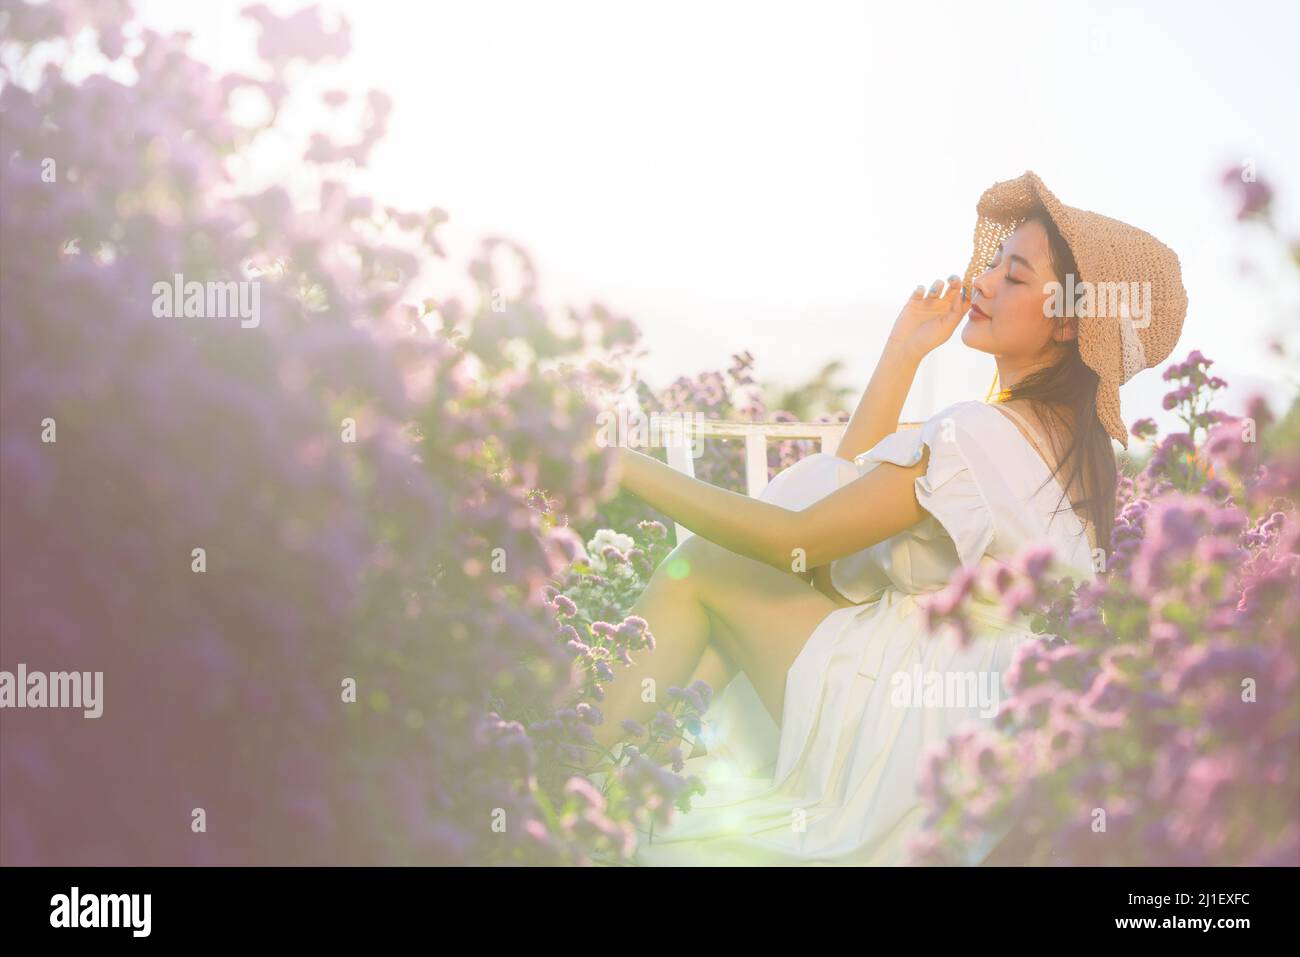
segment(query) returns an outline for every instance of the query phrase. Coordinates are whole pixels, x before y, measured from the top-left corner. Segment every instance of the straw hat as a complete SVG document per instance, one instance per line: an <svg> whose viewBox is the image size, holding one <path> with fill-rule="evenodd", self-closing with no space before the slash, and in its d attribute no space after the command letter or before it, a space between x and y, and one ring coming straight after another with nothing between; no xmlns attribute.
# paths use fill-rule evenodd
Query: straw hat
<svg viewBox="0 0 1300 957"><path fill-rule="evenodd" d="M1101 422L1109 434L1127 448L1129 436L1120 413L1119 387L1140 371L1165 361L1176 345L1186 313L1187 301L1177 254L1144 231L1109 217L1062 204L1033 172L991 186L978 201L973 254L962 284L970 292L973 279L987 268L1002 241L1013 232L1033 207L1042 205L1073 253L1079 274L1072 278L1080 292L1086 282L1095 290L1102 284L1125 284L1106 287L1079 316L1078 339L1081 358L1100 378L1095 404ZM1119 298L1120 309L1114 310L1117 294L1133 291L1139 299ZM1066 286L1064 298L1068 303L1070 288Z"/></svg>

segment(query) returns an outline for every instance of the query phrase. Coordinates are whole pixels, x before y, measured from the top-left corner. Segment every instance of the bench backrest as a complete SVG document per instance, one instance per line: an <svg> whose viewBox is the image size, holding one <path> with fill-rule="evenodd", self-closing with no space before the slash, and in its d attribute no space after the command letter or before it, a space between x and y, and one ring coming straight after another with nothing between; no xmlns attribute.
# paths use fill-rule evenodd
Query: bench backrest
<svg viewBox="0 0 1300 957"><path fill-rule="evenodd" d="M717 420L704 420L685 424L690 434L708 437L742 438L744 442L746 489L748 496L756 497L765 489L769 481L768 470L767 443L769 439L820 439L820 451L834 454L846 428L846 423L779 422L740 423ZM694 465L689 437L681 437L666 446L667 465L694 478ZM676 540L679 544L693 533L678 523L676 529Z"/></svg>

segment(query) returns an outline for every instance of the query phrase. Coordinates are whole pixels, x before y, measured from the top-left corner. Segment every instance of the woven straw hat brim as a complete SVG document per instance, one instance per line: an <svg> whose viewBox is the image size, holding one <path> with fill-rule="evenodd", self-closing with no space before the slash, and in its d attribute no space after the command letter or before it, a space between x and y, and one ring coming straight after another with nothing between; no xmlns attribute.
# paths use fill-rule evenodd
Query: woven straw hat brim
<svg viewBox="0 0 1300 957"><path fill-rule="evenodd" d="M969 294L973 280L989 266L999 246L1035 206L1041 205L1059 230L1074 257L1078 271L1074 283L1121 284L1142 296L1149 287L1149 313L1133 319L1113 314L1079 318L1078 339L1081 358L1099 377L1096 405L1099 418L1109 434L1128 448L1128 431L1121 417L1119 387L1142 369L1162 363L1175 349L1187 311L1187 296L1182 283L1180 263L1175 253L1148 233L1118 220L1062 204L1034 173L1028 171L1020 177L996 184L985 191L978 204L972 258L962 282ZM1145 300L1139 299L1136 312Z"/></svg>

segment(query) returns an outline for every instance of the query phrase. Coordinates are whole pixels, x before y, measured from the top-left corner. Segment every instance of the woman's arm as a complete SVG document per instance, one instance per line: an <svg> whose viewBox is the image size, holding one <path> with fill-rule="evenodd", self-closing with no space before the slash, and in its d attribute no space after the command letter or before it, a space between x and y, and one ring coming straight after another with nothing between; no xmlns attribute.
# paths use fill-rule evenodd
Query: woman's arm
<svg viewBox="0 0 1300 957"><path fill-rule="evenodd" d="M949 276L947 292L943 290L944 283L937 279L928 292L918 286L897 319L869 383L846 429L836 452L836 456L851 460L897 430L899 417L922 358L950 337L964 312L965 296L960 290L959 277Z"/></svg>
<svg viewBox="0 0 1300 957"><path fill-rule="evenodd" d="M886 343L870 381L852 416L835 454L844 459L852 460L859 454L871 448L886 436L896 431L902 408L914 380L920 359L900 341L890 338Z"/></svg>
<svg viewBox="0 0 1300 957"><path fill-rule="evenodd" d="M652 457L623 447L618 449L621 486L697 534L724 547L784 571L791 571L798 557L805 568L813 568L872 546L918 523L927 514L916 501L914 480L924 473L928 460L928 447L918 464L906 467L883 463L800 512L723 489L680 473Z"/></svg>

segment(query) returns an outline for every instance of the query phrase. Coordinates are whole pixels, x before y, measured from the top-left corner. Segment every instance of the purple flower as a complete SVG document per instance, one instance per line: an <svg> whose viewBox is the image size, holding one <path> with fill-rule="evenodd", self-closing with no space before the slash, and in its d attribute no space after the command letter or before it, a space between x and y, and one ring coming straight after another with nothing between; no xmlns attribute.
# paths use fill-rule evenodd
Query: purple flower
<svg viewBox="0 0 1300 957"><path fill-rule="evenodd" d="M655 716L651 724L651 728L653 732L661 734L675 734L679 729L679 725L675 717L667 711L660 710Z"/></svg>
<svg viewBox="0 0 1300 957"><path fill-rule="evenodd" d="M1140 419L1133 423L1130 430L1131 434L1139 438L1149 438L1155 436L1158 430L1155 421L1148 417Z"/></svg>
<svg viewBox="0 0 1300 957"><path fill-rule="evenodd" d="M667 534L667 529L663 524L656 520L645 520L638 523L638 527L648 534L651 539L658 540L662 540L666 538Z"/></svg>
<svg viewBox="0 0 1300 957"><path fill-rule="evenodd" d="M1020 565L1025 575L1032 580L1036 580L1042 577L1052 565L1055 559L1054 549L1049 545L1033 546L1022 553L1020 557Z"/></svg>
<svg viewBox="0 0 1300 957"><path fill-rule="evenodd" d="M673 771L680 773L684 768L684 759L681 747L674 747L670 749L669 754Z"/></svg>
<svg viewBox="0 0 1300 957"><path fill-rule="evenodd" d="M605 798L586 778L574 776L565 783L564 793L578 799L588 807L602 812L606 806Z"/></svg>
<svg viewBox="0 0 1300 957"><path fill-rule="evenodd" d="M1273 191L1270 185L1263 180L1248 174L1244 167L1232 166L1225 170L1222 176L1222 182L1236 192L1238 203L1236 218L1240 221L1267 214L1272 202Z"/></svg>

